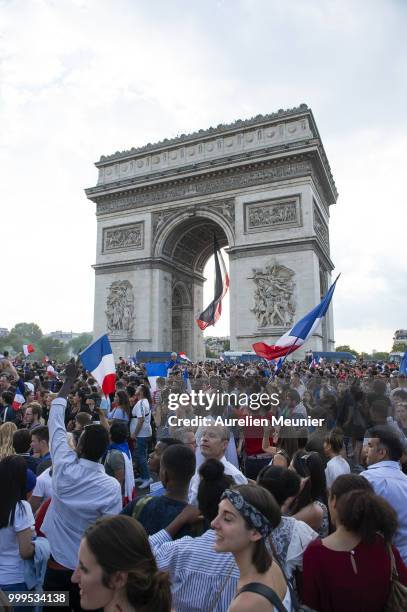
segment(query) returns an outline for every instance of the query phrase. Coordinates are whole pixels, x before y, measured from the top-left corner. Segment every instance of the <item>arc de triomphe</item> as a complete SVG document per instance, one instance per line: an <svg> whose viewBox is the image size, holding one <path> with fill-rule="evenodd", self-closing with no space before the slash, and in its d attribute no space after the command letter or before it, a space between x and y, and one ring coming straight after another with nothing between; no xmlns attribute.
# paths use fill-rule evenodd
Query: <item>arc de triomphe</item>
<svg viewBox="0 0 407 612"><path fill-rule="evenodd" d="M230 269L230 338L232 350L250 350L253 342L261 340L272 344L293 322L315 306L331 282L332 265L329 247L329 207L337 201L337 191L311 109L302 103L299 107L213 128L102 157L96 164L99 173L97 185L86 190L86 196L96 204L97 226L97 245L94 323L95 337L108 331L116 355L129 356L140 350L182 350L193 359L204 358L204 338L194 319L203 309L203 269L212 252L214 233L221 247L227 247ZM322 327L306 345L306 349L333 350L333 318L330 310Z"/></svg>

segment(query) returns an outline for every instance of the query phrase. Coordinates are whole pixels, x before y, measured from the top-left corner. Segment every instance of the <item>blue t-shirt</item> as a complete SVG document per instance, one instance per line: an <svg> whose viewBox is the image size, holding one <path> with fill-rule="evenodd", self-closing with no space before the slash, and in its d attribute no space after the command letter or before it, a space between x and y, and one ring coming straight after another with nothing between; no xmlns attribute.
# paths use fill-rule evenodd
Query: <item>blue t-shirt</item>
<svg viewBox="0 0 407 612"><path fill-rule="evenodd" d="M161 530L166 528L178 515L185 507L188 503L172 499L164 495L154 497L146 496L137 498L131 502L122 510L121 514L136 517L139 522L143 525L148 535L152 535ZM187 525L177 534L177 538L180 538L191 533ZM142 508L138 514L137 510L137 504L141 504Z"/></svg>

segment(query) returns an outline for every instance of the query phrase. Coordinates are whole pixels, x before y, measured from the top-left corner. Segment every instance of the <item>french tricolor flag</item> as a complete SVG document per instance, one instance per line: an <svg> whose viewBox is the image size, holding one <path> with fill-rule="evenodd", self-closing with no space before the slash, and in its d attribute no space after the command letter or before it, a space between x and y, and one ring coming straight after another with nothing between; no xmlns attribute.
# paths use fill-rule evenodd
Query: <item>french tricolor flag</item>
<svg viewBox="0 0 407 612"><path fill-rule="evenodd" d="M207 308L199 315L196 321L200 329L204 330L209 326L214 326L221 316L222 310L222 300L229 288L229 277L215 234L214 237L214 251L215 273L214 298Z"/></svg>
<svg viewBox="0 0 407 612"><path fill-rule="evenodd" d="M17 411L21 409L21 407L25 402L24 391L25 393L25 387L24 382L22 378L19 378L17 382L17 386L14 398L12 405L13 410Z"/></svg>
<svg viewBox="0 0 407 612"><path fill-rule="evenodd" d="M326 294L318 305L297 323L276 342L276 344L271 346L261 342L253 344L253 348L257 355L266 359L273 359L286 356L299 348L309 339L319 326L329 307L339 275Z"/></svg>
<svg viewBox="0 0 407 612"><path fill-rule="evenodd" d="M33 345L31 344L27 344L23 345L23 351L25 356L27 356L31 353L35 352L35 349Z"/></svg>
<svg viewBox="0 0 407 612"><path fill-rule="evenodd" d="M85 369L94 377L102 389L106 397L115 391L116 373L114 358L109 340L107 334L105 334L82 351L79 356Z"/></svg>

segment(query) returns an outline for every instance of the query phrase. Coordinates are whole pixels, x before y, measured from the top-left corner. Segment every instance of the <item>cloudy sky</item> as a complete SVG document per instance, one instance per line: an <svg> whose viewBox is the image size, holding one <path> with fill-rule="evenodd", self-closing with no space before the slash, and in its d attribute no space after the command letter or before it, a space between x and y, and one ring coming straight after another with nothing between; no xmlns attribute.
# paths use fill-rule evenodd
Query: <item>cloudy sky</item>
<svg viewBox="0 0 407 612"><path fill-rule="evenodd" d="M331 254L337 270L343 273L335 295L334 312L337 344L347 343L360 350L389 350L394 330L407 327L406 215L407 69L407 1L395 0L209 0L200 3L183 0L0 0L0 169L2 280L0 327L11 327L19 321L37 321L44 330L89 330L92 325L96 223L93 204L86 199L83 189L96 183L97 173L92 163L104 155L221 123L307 103L314 111L340 195L337 205L331 208ZM226 323L216 333L227 333Z"/></svg>

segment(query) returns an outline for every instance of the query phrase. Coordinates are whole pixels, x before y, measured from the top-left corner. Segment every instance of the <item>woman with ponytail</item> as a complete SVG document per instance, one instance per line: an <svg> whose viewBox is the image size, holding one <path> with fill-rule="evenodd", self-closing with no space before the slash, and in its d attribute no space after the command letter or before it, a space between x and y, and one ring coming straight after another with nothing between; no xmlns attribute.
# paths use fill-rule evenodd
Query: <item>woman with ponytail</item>
<svg viewBox="0 0 407 612"><path fill-rule="evenodd" d="M79 549L79 562L71 580L79 585L81 608L85 610L102 609L106 612L171 612L171 596L169 579L166 573L159 571L150 547L146 533L141 525L130 517L120 515L100 519L86 530Z"/></svg>
<svg viewBox="0 0 407 612"><path fill-rule="evenodd" d="M312 542L305 551L303 561L303 602L314 610L324 612L362 611L383 612L390 590L391 562L389 552L393 553L400 582L407 586L407 569L403 562L397 549L390 544L397 526L397 517L395 512L385 499L374 494L372 487L362 476L349 474L339 476L333 483L330 491L329 504L331 519L336 528L335 532L323 539Z"/></svg>

